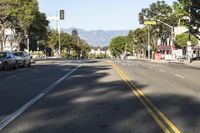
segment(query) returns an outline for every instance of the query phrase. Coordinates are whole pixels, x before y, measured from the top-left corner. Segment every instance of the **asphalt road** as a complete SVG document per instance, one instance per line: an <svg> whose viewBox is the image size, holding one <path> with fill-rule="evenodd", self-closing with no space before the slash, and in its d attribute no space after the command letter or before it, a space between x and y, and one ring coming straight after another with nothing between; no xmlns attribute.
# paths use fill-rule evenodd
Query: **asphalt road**
<svg viewBox="0 0 200 133"><path fill-rule="evenodd" d="M169 120L173 122L176 127L183 133L200 133L200 74L200 68L191 67L183 65L175 64L162 64L154 63L146 61L115 61L124 72L125 72L135 85L139 87L142 91L153 103L162 112L167 116Z"/></svg>
<svg viewBox="0 0 200 133"><path fill-rule="evenodd" d="M200 96L199 98L200 88L199 69L180 65L168 64L160 64L143 61L125 61L113 60L114 64L106 60L70 61L61 60L59 61L49 61L37 63L30 68L21 69L5 72L0 70L0 132L3 133L90 133L161 133L166 132L196 133L200 132Z"/></svg>

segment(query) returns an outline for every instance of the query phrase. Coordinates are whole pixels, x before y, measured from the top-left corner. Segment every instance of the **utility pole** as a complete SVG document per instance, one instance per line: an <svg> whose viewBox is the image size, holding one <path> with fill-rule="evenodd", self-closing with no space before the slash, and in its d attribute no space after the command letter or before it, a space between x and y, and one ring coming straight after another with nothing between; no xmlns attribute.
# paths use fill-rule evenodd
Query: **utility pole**
<svg viewBox="0 0 200 133"><path fill-rule="evenodd" d="M150 25L148 25L148 60L150 60L150 47L151 49L150 44L151 43L150 36Z"/></svg>

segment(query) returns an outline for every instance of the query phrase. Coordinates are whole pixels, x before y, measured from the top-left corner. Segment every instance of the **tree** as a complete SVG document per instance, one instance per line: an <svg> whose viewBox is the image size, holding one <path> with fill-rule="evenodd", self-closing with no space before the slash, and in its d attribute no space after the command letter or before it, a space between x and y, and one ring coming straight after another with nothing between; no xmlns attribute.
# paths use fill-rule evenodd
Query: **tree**
<svg viewBox="0 0 200 133"><path fill-rule="evenodd" d="M137 28L136 30L132 31L129 32L128 37L128 45L132 45L134 51L136 51L136 53L141 53L141 51L145 51L147 48L147 42L148 44L147 37L148 33L146 28Z"/></svg>
<svg viewBox="0 0 200 133"><path fill-rule="evenodd" d="M133 42L135 41L134 38L134 31L132 30L130 30L127 36L127 43L125 47L125 50L128 52L132 53L134 49L135 48L133 48L135 43Z"/></svg>
<svg viewBox="0 0 200 133"><path fill-rule="evenodd" d="M58 49L58 32L54 30L50 30L50 32L48 34L48 39L47 43L50 48L55 50Z"/></svg>
<svg viewBox="0 0 200 133"><path fill-rule="evenodd" d="M13 12L13 7L16 6L16 5L13 0L9 0L7 1L0 1L0 51L4 50L3 49L3 44L4 44L7 37L5 35L5 30L10 27L11 27L12 23L13 20L13 23L15 18L12 16Z"/></svg>
<svg viewBox="0 0 200 133"><path fill-rule="evenodd" d="M81 50L80 45L81 47L80 43L81 44L80 42L81 40L79 36L78 35L78 31L75 29L73 29L72 32L73 45L73 49L74 49L77 55L77 59L79 59L81 54Z"/></svg>
<svg viewBox="0 0 200 133"><path fill-rule="evenodd" d="M88 54L87 54L90 50L91 52L91 47L89 45L86 41L81 39L80 42L81 56L81 58L87 58L88 56Z"/></svg>
<svg viewBox="0 0 200 133"><path fill-rule="evenodd" d="M78 33L77 31L76 33L71 35L63 32L61 32L61 39L60 37L61 43L61 49L62 53L61 53L63 57L72 58L79 58L81 57L86 58L87 56L87 52L91 51L90 50L90 47L88 43L84 40L80 39L80 38L77 33ZM53 30L51 30L48 35L48 46L55 51L59 50L58 49L58 35L57 31ZM73 51L73 55L71 54Z"/></svg>
<svg viewBox="0 0 200 133"><path fill-rule="evenodd" d="M125 48L127 41L127 37L125 36L120 36L113 38L110 43L109 48L111 52L111 54L115 57L119 57L124 51L125 53Z"/></svg>
<svg viewBox="0 0 200 133"><path fill-rule="evenodd" d="M188 33L182 33L184 34L177 35L176 38L176 42L178 46L182 47L186 47L187 45L188 37ZM191 39L192 45L196 45L198 43L198 39L196 37L192 36Z"/></svg>
<svg viewBox="0 0 200 133"><path fill-rule="evenodd" d="M196 0L179 0L176 2L174 2L173 7L175 11L176 15L179 19L180 20L180 24L188 27L189 28L191 33L197 37L200 35L199 29L200 27L200 1ZM189 15L189 9L191 9L191 13ZM190 18L190 23L189 21Z"/></svg>
<svg viewBox="0 0 200 133"><path fill-rule="evenodd" d="M36 0L28 0L30 1L24 0L3 0L5 1L0 1L0 29L1 27L0 34L0 40L4 40L3 37L5 38L5 37L4 33L5 29L9 28L14 31L15 31L15 36L14 40L18 42L19 45L24 39L25 41L26 37L26 36L37 39L41 39L46 33L46 28L45 28L48 24L45 14L39 12L38 3L38 1ZM0 41L1 49L2 51L2 41Z"/></svg>
<svg viewBox="0 0 200 133"><path fill-rule="evenodd" d="M173 13L173 8L164 1L157 1L156 3L152 3L149 7L150 8L146 8L142 9L141 13L146 15L146 19L151 19L160 20L172 26L177 26L178 24L178 20L176 14ZM157 21L157 25L153 26L151 26L151 30L153 31L156 30L160 32L155 32L153 33L158 35L156 36L161 36L165 34L167 34L165 33L171 31L171 28L170 28L162 23L159 23L159 21Z"/></svg>

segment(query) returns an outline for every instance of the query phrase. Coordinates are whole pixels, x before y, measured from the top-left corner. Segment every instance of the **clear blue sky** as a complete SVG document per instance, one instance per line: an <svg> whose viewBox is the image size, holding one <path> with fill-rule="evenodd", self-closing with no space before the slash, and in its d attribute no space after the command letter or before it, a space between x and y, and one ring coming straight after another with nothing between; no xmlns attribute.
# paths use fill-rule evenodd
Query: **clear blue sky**
<svg viewBox="0 0 200 133"><path fill-rule="evenodd" d="M134 29L138 27L139 27L138 20L138 14L141 10L142 8L149 7L149 6L152 2L156 2L158 0L38 0L39 2L40 11L44 12L49 16L55 16L60 9L64 9L66 14L65 16L65 20L61 22L61 27L64 28L68 28L72 27L81 28L87 30L96 30L100 29L105 30L125 30ZM57 22L53 21L52 20L51 25L51 26L55 26ZM167 3L172 4L173 0L166 0Z"/></svg>

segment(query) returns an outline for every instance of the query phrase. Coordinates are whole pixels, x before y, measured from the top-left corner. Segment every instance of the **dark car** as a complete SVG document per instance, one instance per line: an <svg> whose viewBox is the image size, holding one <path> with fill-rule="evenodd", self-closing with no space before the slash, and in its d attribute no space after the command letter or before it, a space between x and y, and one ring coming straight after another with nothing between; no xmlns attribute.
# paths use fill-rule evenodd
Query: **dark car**
<svg viewBox="0 0 200 133"><path fill-rule="evenodd" d="M0 52L0 70L4 70L2 69L7 70L13 68L17 69L18 65L18 63L15 56L14 57L13 53L9 52Z"/></svg>
<svg viewBox="0 0 200 133"><path fill-rule="evenodd" d="M29 54L27 52L23 51L18 51L20 52L13 52L13 53L15 56L19 65L20 66L24 67L28 66L28 68L31 64L31 58Z"/></svg>

